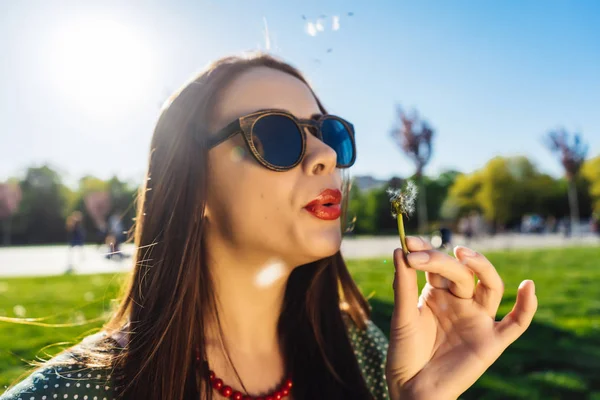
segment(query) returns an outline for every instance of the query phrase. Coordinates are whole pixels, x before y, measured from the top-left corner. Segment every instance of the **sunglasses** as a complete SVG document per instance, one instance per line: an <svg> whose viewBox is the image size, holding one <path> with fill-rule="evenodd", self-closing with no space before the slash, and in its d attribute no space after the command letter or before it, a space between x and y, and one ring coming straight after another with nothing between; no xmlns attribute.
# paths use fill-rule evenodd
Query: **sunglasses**
<svg viewBox="0 0 600 400"><path fill-rule="evenodd" d="M208 139L209 150L237 134L241 132L249 149L257 161L267 168L276 171L285 171L293 168L300 163L306 153L306 132L305 128L335 151L337 155L336 168L348 168L355 163L356 154L353 125L339 117L331 115L324 115L316 119L299 119L288 112L280 110L263 110L239 118Z"/></svg>

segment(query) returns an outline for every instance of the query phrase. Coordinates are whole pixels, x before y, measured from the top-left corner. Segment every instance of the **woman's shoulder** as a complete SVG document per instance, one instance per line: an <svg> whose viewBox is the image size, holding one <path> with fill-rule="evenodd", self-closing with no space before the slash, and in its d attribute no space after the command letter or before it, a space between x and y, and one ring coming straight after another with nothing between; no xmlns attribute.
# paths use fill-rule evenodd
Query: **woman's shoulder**
<svg viewBox="0 0 600 400"><path fill-rule="evenodd" d="M357 326L350 318L347 325L348 327L348 335L358 362L360 368L368 387L376 399L388 399L387 385L385 377L385 369L388 345L388 340L384 333L370 320L365 321L365 328Z"/></svg>
<svg viewBox="0 0 600 400"><path fill-rule="evenodd" d="M64 351L33 371L24 379L20 381L0 396L0 400L43 400L64 399L87 400L110 400L114 398L114 379L112 375L112 368L99 366L85 362L79 354L78 350L94 344L107 336L103 333L89 336L71 350Z"/></svg>

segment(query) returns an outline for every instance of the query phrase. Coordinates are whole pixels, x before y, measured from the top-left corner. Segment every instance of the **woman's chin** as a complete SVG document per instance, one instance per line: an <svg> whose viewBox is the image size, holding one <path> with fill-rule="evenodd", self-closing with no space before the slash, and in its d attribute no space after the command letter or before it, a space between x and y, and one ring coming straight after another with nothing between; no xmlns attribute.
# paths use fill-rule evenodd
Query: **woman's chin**
<svg viewBox="0 0 600 400"><path fill-rule="evenodd" d="M340 250L342 239L342 235L338 227L337 229L323 230L313 234L308 237L308 242L306 246L308 254L310 254L316 260L332 256Z"/></svg>

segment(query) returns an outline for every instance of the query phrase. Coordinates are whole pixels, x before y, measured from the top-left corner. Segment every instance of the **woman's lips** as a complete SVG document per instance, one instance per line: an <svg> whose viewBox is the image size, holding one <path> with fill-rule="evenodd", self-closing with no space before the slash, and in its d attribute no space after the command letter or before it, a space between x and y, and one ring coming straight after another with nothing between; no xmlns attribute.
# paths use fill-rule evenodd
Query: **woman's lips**
<svg viewBox="0 0 600 400"><path fill-rule="evenodd" d="M334 220L340 217L341 213L341 204L336 204L328 205L328 206L315 203L309 205L304 208L316 217L323 220Z"/></svg>
<svg viewBox="0 0 600 400"><path fill-rule="evenodd" d="M316 217L323 220L334 220L340 217L341 213L341 208L342 192L338 189L326 189L308 204L304 208Z"/></svg>

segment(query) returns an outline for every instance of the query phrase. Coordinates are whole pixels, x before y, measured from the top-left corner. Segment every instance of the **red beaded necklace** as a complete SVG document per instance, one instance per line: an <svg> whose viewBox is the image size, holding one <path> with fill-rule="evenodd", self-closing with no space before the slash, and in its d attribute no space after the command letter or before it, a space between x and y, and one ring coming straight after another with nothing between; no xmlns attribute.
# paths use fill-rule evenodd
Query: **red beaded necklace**
<svg viewBox="0 0 600 400"><path fill-rule="evenodd" d="M281 400L289 395L293 384L291 378L286 378L280 387L273 392L263 396L253 397L255 396L245 395L238 391L234 391L230 386L225 384L213 371L209 369L209 378L211 386L220 393L223 397L235 400ZM196 362L198 366L202 361L199 353L199 349L196 349Z"/></svg>

